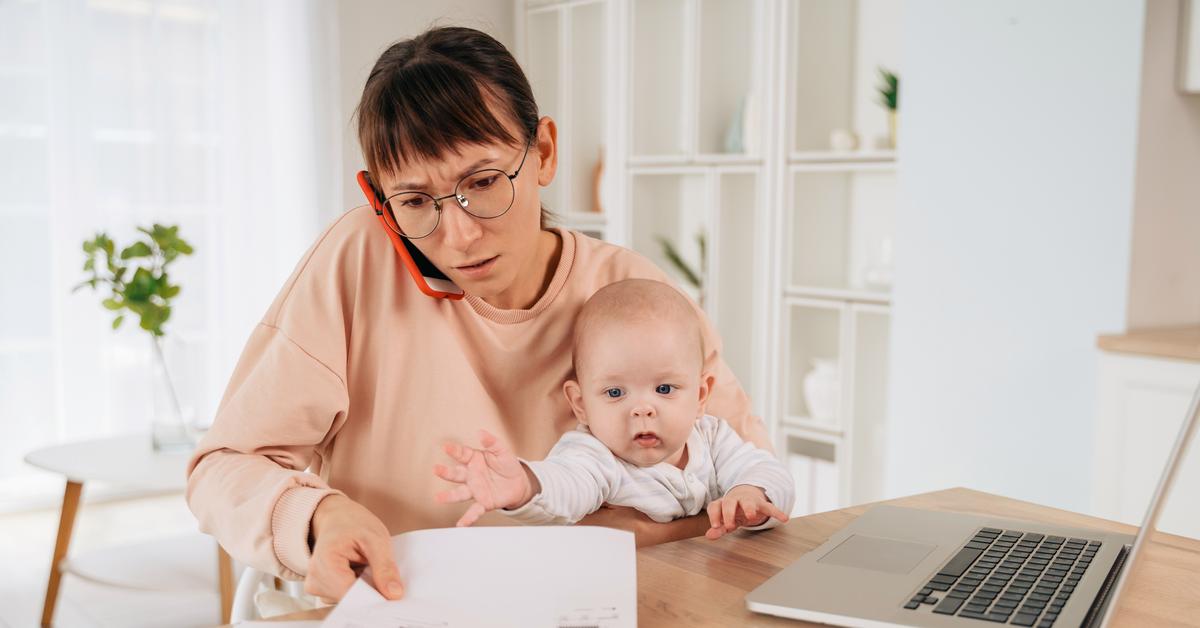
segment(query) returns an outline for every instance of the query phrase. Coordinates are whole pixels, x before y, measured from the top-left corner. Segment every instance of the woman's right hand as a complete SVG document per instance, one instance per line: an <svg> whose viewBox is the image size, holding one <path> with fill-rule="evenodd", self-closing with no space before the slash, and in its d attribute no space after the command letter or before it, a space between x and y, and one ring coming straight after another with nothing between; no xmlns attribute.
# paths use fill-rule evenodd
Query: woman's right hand
<svg viewBox="0 0 1200 628"><path fill-rule="evenodd" d="M392 555L390 534L382 521L367 509L344 495L334 494L321 500L312 517L312 533L315 540L304 585L305 592L328 602L340 600L352 585L364 567L370 566L375 587L386 599L395 600L402 596L403 588L397 567Z"/></svg>

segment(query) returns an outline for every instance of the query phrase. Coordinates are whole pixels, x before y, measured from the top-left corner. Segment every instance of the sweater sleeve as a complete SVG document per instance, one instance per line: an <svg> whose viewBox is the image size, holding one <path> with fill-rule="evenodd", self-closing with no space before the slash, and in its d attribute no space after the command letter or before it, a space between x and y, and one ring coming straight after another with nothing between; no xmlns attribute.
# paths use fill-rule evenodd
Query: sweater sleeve
<svg viewBox="0 0 1200 628"><path fill-rule="evenodd" d="M316 475L306 471L314 457L315 448L329 437L335 422L346 414L347 394L341 378L305 352L279 329L261 323L253 332L234 373L211 430L207 433L190 461L187 500L203 532L213 535L234 558L264 571L292 579L302 578L307 569L309 524L320 499L337 492Z"/></svg>
<svg viewBox="0 0 1200 628"><path fill-rule="evenodd" d="M763 489L768 499L777 507L786 513L790 513L794 505L795 495L794 481L785 466L771 454L741 439L725 421L709 416L703 418L705 430L709 436L718 487L722 496L737 485L750 485ZM762 525L746 529L765 529L779 525L779 521L772 518Z"/></svg>
<svg viewBox="0 0 1200 628"><path fill-rule="evenodd" d="M541 491L526 504L514 510L501 510L502 513L524 523L539 524L573 524L598 509L615 494L620 485L621 473L620 463L601 441L586 432L575 431L564 434L544 461L524 461L541 483Z"/></svg>

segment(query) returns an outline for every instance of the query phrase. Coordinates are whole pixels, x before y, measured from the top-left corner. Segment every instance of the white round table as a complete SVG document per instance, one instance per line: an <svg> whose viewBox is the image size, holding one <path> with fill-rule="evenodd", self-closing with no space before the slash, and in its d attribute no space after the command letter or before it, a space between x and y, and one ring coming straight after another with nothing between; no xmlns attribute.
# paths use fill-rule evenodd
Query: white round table
<svg viewBox="0 0 1200 628"><path fill-rule="evenodd" d="M117 586L166 590L194 587L196 579L186 577L169 579L175 585L172 589L118 581L105 577L91 561L67 561L66 557L84 482L100 482L149 494L158 493L183 492L186 486L186 466L191 452L161 452L153 450L149 434L134 434L65 444L38 449L27 454L24 460L30 465L65 476L66 484L56 542L52 560L41 625L51 626L60 582L63 573L72 573L96 582ZM218 581L221 603L221 618L228 624L233 592L233 577L231 559L218 544ZM190 539L184 550L193 557L197 551L211 551L211 539ZM152 555L160 555L162 544L148 544ZM155 574L148 581L159 583L164 582L163 574Z"/></svg>

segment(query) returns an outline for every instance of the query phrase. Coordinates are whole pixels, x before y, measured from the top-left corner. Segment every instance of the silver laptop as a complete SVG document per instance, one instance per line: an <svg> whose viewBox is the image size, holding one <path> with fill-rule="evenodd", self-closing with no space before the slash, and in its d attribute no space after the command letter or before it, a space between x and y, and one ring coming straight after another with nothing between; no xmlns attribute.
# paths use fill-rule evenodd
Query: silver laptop
<svg viewBox="0 0 1200 628"><path fill-rule="evenodd" d="M1007 519L911 509L884 505L876 506L746 596L750 611L841 626L909 626L986 627L988 622L1041 627L1107 626L1125 581L1156 523L1166 496L1200 422L1200 391L1198 387L1137 536Z"/></svg>

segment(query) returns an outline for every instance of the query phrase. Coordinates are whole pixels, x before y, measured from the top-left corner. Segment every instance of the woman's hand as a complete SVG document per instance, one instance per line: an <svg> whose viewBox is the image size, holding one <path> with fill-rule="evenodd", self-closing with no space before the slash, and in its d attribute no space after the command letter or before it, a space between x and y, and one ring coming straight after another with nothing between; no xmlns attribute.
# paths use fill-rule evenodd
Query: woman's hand
<svg viewBox="0 0 1200 628"><path fill-rule="evenodd" d="M484 430L479 430L481 448L477 449L454 442L446 442L443 447L447 454L460 463L452 468L439 464L434 466L434 475L459 485L449 490L440 492L434 497L441 503L474 502L455 525L461 527L471 525L488 511L504 508L517 508L529 502L541 489L535 475L509 450L498 443L496 437Z"/></svg>
<svg viewBox="0 0 1200 628"><path fill-rule="evenodd" d="M705 535L709 539L714 540L741 527L752 527L764 524L772 516L784 522L788 521L788 516L771 503L761 488L748 485L738 485L729 490L722 498L710 502L707 509L711 526Z"/></svg>
<svg viewBox="0 0 1200 628"><path fill-rule="evenodd" d="M667 523L659 523L634 508L604 504L601 508L580 520L578 525L593 525L609 527L625 530L634 533L636 547L644 547L703 535L708 526L708 520L703 514L675 520Z"/></svg>
<svg viewBox="0 0 1200 628"><path fill-rule="evenodd" d="M321 500L312 518L312 533L315 539L304 586L305 592L328 602L340 600L366 566L370 566L375 588L388 600L400 599L404 591L392 553L390 535L386 527L373 513L347 497L335 494Z"/></svg>

